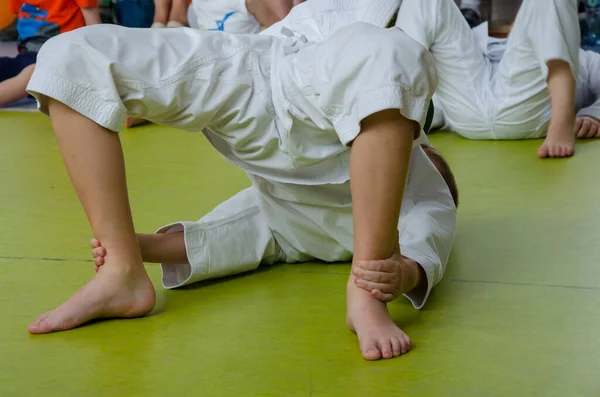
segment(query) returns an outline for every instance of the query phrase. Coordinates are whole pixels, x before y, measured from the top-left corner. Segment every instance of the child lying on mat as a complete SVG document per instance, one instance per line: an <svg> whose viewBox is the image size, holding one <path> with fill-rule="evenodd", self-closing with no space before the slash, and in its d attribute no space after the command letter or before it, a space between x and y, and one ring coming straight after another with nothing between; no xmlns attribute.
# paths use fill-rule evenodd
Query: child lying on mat
<svg viewBox="0 0 600 397"><path fill-rule="evenodd" d="M487 56L453 0L403 0L396 24L410 36L430 51L435 61L439 82L436 94L447 122L452 130L469 139L525 139L547 137L537 153L541 157L564 157L574 154L575 96L575 82L577 77L580 40L577 0L523 0L501 61L494 64Z"/></svg>
<svg viewBox="0 0 600 397"><path fill-rule="evenodd" d="M137 234L143 262L161 263L163 286L168 289L175 288L204 280L251 271L263 265L285 262L294 263L318 259L333 262L350 261L352 257L352 221L348 186L320 186L317 193L302 187L291 187L271 182L261 184L255 181L254 186L241 192L216 208L197 222L180 222L163 227L155 234ZM453 241L458 193L455 180L448 165L439 152L431 146L424 135L417 140L422 144L413 148L408 183L404 193L403 208L399 222L399 244L390 260L355 263L351 276L355 285L370 292L372 297L387 303L404 294L418 310L422 308L433 286L441 280ZM411 346L410 338L389 321L385 312L373 311L360 316L352 300L354 286L349 286L347 325L359 333L362 353L366 359L390 358L407 352ZM288 223L306 223L307 234L294 243L278 237L267 216L261 213L261 190L274 188L292 192L297 189L296 200L305 199L300 203L280 202L269 210L285 217ZM95 237L90 243L97 272L104 263L107 251ZM335 216L338 224L334 227L305 214L311 212L323 216ZM373 327L369 329L362 321L373 321ZM336 211L322 208L336 206ZM286 210L283 206L304 212Z"/></svg>
<svg viewBox="0 0 600 397"><path fill-rule="evenodd" d="M575 95L575 106L576 118L573 132L576 138L583 139L600 138L600 54L590 51L579 50L579 64ZM506 51L507 39L501 39L489 37L487 24L479 26L473 30L478 42L483 44L482 48L493 67L497 67ZM434 96L434 103L439 104L435 108L435 123L432 127L437 129L446 127L442 108L436 96Z"/></svg>
<svg viewBox="0 0 600 397"><path fill-rule="evenodd" d="M26 88L35 66L37 54L42 45L50 38L61 33L67 32L84 26L100 23L100 17L96 0L10 0L8 4L10 13L18 14L17 28L19 33L18 42L19 54L15 57L0 57L0 105L5 105L22 99L27 96Z"/></svg>
<svg viewBox="0 0 600 397"><path fill-rule="evenodd" d="M393 321L384 303L403 293L421 308L435 284L441 280L454 235L456 212L451 174L442 158L420 135L437 81L432 56L398 28L382 29L398 8L395 0L328 1L300 5L280 37L265 35L235 35L186 29L142 30L101 26L86 28L52 39L44 46L28 89L38 100L41 111L50 115L64 161L102 251L103 261L95 277L58 308L40 316L28 329L35 334L71 329L95 318L145 316L155 305L155 290L143 266L143 259L165 263L163 282L168 289L207 278L252 270L261 263L353 260L352 272L347 285L347 321L358 337L364 359L394 358L408 350L411 341ZM196 222L183 222L163 228L158 236L136 236L129 205L123 156L118 133L128 115L193 132L200 130L220 153L247 173L253 185ZM347 24L360 18L368 23Z"/></svg>

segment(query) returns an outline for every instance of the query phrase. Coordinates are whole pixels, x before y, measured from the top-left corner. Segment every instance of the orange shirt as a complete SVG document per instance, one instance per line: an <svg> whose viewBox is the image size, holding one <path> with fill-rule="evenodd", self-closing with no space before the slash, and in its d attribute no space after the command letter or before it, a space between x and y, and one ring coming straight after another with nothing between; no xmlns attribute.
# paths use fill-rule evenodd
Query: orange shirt
<svg viewBox="0 0 600 397"><path fill-rule="evenodd" d="M17 28L18 33L19 51L27 51L38 52L42 45L53 36L83 27L86 24L80 8L94 8L98 6L98 0L9 0L9 11L18 15Z"/></svg>
<svg viewBox="0 0 600 397"><path fill-rule="evenodd" d="M85 26L85 22L80 8L94 8L98 6L98 0L9 0L9 11L19 15L19 22L22 20L32 19L45 22L49 24L60 26L60 34L69 31Z"/></svg>

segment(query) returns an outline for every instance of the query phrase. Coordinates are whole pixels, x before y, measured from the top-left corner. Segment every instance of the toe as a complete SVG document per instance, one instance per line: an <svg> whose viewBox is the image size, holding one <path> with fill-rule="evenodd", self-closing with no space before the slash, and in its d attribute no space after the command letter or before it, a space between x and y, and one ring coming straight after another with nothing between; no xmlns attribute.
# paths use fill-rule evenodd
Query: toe
<svg viewBox="0 0 600 397"><path fill-rule="evenodd" d="M394 337L396 338L392 338L391 342L393 354L394 357L400 356L402 354L402 350L403 350L400 338Z"/></svg>
<svg viewBox="0 0 600 397"><path fill-rule="evenodd" d="M364 343L364 344L361 348L362 354L364 359L371 361L378 360L381 358L381 353L379 349L377 347L374 341L369 341L368 343Z"/></svg>
<svg viewBox="0 0 600 397"><path fill-rule="evenodd" d="M97 248L101 246L100 242L96 238L92 238L91 242L90 243L90 247L93 248Z"/></svg>
<svg viewBox="0 0 600 397"><path fill-rule="evenodd" d="M409 352L412 346L412 342L410 338L405 334L403 335L404 345L405 347L406 345L406 351L403 353Z"/></svg>
<svg viewBox="0 0 600 397"><path fill-rule="evenodd" d="M49 327L50 329L47 319L50 313L46 313L41 315L36 319L34 323L33 323L28 326L28 331L33 334L38 334L45 333L49 332Z"/></svg>
<svg viewBox="0 0 600 397"><path fill-rule="evenodd" d="M393 357L393 353L391 339L381 339L379 343L381 354L384 359L389 359Z"/></svg>
<svg viewBox="0 0 600 397"><path fill-rule="evenodd" d="M547 146L543 145L539 148L538 152L538 156L541 158L545 158L548 157L548 150Z"/></svg>

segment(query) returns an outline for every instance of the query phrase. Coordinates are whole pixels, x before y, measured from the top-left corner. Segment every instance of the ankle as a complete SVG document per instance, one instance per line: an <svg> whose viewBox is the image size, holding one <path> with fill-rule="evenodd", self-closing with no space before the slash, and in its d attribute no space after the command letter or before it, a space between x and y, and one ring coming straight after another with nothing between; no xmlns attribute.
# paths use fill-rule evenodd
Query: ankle
<svg viewBox="0 0 600 397"><path fill-rule="evenodd" d="M427 285L427 278L423 268L416 262L410 259L405 258L405 262L408 266L407 267L407 274L405 288L402 289L405 290L405 293L412 292L421 288Z"/></svg>

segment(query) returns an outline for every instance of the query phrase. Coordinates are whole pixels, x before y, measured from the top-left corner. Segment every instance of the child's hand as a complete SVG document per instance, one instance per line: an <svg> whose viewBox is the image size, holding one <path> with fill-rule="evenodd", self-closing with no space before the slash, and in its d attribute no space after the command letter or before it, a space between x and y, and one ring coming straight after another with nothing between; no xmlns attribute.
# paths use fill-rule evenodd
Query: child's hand
<svg viewBox="0 0 600 397"><path fill-rule="evenodd" d="M594 117L586 116L577 117L575 124L575 134L578 139L587 139L596 138L600 137L600 121Z"/></svg>
<svg viewBox="0 0 600 397"><path fill-rule="evenodd" d="M104 265L104 258L106 255L106 249L102 246L100 241L95 238L93 238L90 243L90 247L92 250L92 255L94 259L94 269L97 273L100 267L100 266Z"/></svg>
<svg viewBox="0 0 600 397"><path fill-rule="evenodd" d="M383 302L391 302L402 294L411 290L415 287L418 279L418 263L405 258L401 255L398 245L394 253L389 259L372 261L358 262L353 265L352 273L355 278L354 282L357 286L370 292L371 296Z"/></svg>

